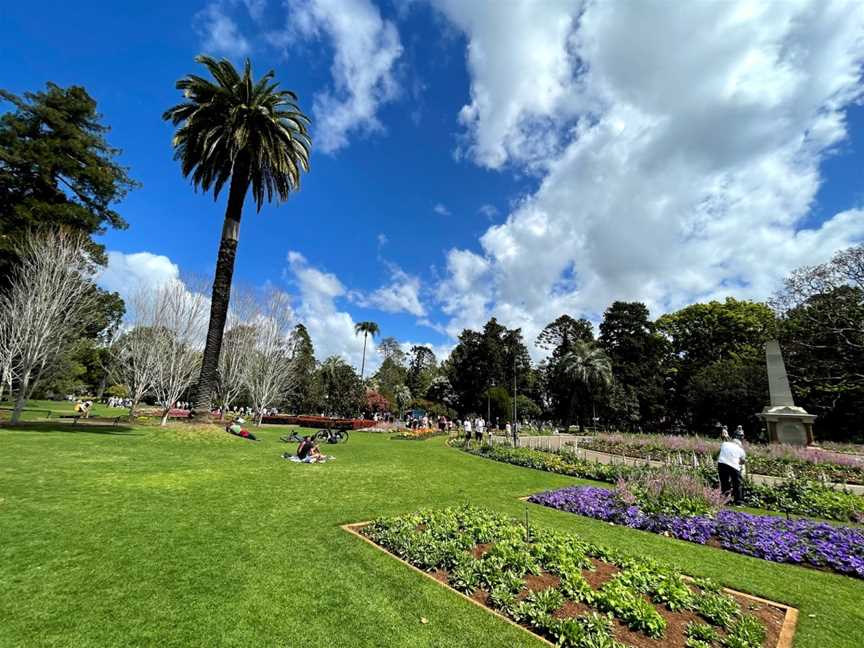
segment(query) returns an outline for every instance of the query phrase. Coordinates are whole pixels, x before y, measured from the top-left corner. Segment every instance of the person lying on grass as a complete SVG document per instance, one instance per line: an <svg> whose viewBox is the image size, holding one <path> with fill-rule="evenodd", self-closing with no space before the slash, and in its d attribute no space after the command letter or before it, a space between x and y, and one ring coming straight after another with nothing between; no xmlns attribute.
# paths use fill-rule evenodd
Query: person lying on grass
<svg viewBox="0 0 864 648"><path fill-rule="evenodd" d="M254 435L247 430L242 428L241 426L246 420L239 418L226 426L226 432L244 438L255 441L259 440Z"/></svg>

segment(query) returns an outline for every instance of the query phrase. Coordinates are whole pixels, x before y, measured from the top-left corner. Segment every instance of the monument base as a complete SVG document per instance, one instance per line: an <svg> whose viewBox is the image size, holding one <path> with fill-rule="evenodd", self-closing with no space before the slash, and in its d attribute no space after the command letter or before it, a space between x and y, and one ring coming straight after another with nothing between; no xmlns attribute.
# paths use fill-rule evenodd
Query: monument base
<svg viewBox="0 0 864 648"><path fill-rule="evenodd" d="M766 423L769 442L793 445L808 446L814 444L813 423L817 416L807 413L803 408L795 406L769 406L756 416Z"/></svg>

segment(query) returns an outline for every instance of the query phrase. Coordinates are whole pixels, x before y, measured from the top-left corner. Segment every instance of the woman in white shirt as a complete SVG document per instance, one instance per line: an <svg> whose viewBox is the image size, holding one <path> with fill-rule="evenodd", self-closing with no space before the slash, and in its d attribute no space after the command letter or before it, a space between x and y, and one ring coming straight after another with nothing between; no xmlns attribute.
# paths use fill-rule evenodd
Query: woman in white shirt
<svg viewBox="0 0 864 648"><path fill-rule="evenodd" d="M744 437L743 429L739 425L733 434L733 440L726 440L722 443L718 457L718 472L722 491L727 497L731 495L735 504L741 504L743 500L741 485L741 472L746 459L746 453L743 448L742 441Z"/></svg>

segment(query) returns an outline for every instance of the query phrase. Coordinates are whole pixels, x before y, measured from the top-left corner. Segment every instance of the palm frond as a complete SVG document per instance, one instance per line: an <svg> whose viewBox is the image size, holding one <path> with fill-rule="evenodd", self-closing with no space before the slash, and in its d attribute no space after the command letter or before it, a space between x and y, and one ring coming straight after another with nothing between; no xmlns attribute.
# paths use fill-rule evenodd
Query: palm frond
<svg viewBox="0 0 864 648"><path fill-rule="evenodd" d="M184 176L190 178L196 188L213 192L216 199L226 183L238 172L246 174L242 179L249 188L259 211L266 202L287 200L291 192L299 189L301 173L308 172L312 141L308 130L311 120L299 109L297 95L289 90L280 90L273 71L269 71L258 80L254 80L251 62L247 58L241 75L227 59L219 60L200 54L195 60L206 68L212 79L192 74L177 81L176 87L183 92L185 101L166 110L161 117L176 127L172 142Z"/></svg>

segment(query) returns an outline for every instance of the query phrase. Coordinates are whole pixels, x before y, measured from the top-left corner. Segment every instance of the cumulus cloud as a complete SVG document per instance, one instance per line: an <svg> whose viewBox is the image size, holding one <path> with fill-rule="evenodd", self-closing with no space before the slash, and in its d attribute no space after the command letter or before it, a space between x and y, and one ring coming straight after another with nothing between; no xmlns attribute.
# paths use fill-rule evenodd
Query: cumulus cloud
<svg viewBox="0 0 864 648"><path fill-rule="evenodd" d="M563 146L560 135L552 126L559 120L572 117L585 107L585 95L579 91L577 74L580 64L569 42L575 29L582 0L548 0L541 2L514 0L498 4L492 12L486 3L460 0L432 0L454 25L468 36L467 65L471 77L470 100L460 111L459 120L467 129L467 140L463 152L484 167L499 168L509 160L520 162L541 162Z"/></svg>
<svg viewBox="0 0 864 648"><path fill-rule="evenodd" d="M442 203L438 203L433 206L433 211L437 214L443 216L449 216L451 213L449 209Z"/></svg>
<svg viewBox="0 0 864 648"><path fill-rule="evenodd" d="M493 314L511 326L522 326L528 339L563 311L598 318L613 299L644 300L655 314L692 302L730 295L764 300L793 267L825 260L835 250L864 239L864 214L856 208L830 217L820 225L806 225L821 181L820 162L847 136L845 108L861 97L860 70L864 54L864 9L857 3L823 1L763 3L741 2L683 3L673 13L666 2L613 3L505 2L492 13L470 3L441 0L435 3L467 37L472 96L460 114L470 157L480 165L495 168L508 164L540 174L539 189L519 201L504 223L492 226L481 236L479 251L450 250L446 277L437 291L452 334Z"/></svg>
<svg viewBox="0 0 864 648"><path fill-rule="evenodd" d="M420 299L421 283L418 277L410 275L397 266L389 263L390 273L390 282L368 294L357 291L350 291L349 296L350 300L360 306L376 308L385 312L394 313L406 312L422 318L426 315L426 310Z"/></svg>
<svg viewBox="0 0 864 648"><path fill-rule="evenodd" d="M153 254L149 252L125 253L117 251L107 251L108 262L106 266L99 274L97 278L97 284L105 290L119 293L126 300L132 297L134 292L142 288L156 288L180 278L180 268L166 256Z"/></svg>
<svg viewBox="0 0 864 648"><path fill-rule="evenodd" d="M335 300L346 295L346 289L335 275L321 270L312 266L303 255L295 251L290 251L287 256L289 276L299 289L299 302L296 312L298 318L307 327L319 361L335 354L356 367L360 367L363 351L363 338L355 335L354 322L350 314L338 309ZM375 347L374 340L369 339L367 343L367 368L374 372L379 361L374 351Z"/></svg>
<svg viewBox="0 0 864 648"><path fill-rule="evenodd" d="M350 134L379 132L385 130L377 116L378 107L398 96L399 86L394 75L394 68L403 51L396 25L382 17L379 9L368 0L286 0L285 5L288 13L286 27L282 32L270 32L267 39L272 43L285 46L300 40L307 41L323 40L331 44L334 52L331 68L332 87L317 94L313 105L316 149L330 154L348 145Z"/></svg>
<svg viewBox="0 0 864 648"><path fill-rule="evenodd" d="M248 40L241 32L236 22L229 14L230 3L214 2L206 7L197 14L195 21L197 30L202 39L202 46L208 54L225 55L232 57L240 57L248 54L251 48ZM245 4L251 15L256 15L263 10L263 3L255 0L250 0Z"/></svg>

